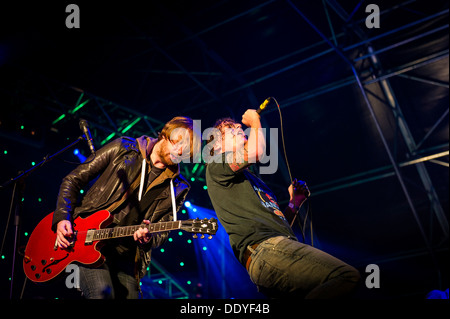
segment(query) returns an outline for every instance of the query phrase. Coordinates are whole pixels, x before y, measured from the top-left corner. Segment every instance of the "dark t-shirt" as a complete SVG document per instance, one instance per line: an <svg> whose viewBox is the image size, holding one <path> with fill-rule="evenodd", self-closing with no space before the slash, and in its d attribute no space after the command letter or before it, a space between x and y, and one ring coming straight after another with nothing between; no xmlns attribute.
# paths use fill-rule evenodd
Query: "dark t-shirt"
<svg viewBox="0 0 450 319"><path fill-rule="evenodd" d="M247 246L259 243L269 238L280 235L289 237L296 240L296 238L283 214L280 210L275 196L265 183L247 169L235 173L225 161L225 154L222 154L222 161L218 162L214 161L208 164L206 171L206 181L210 198L217 215L222 225L225 229L229 236L231 246L235 254L239 261L243 262L243 255Z"/></svg>
<svg viewBox="0 0 450 319"><path fill-rule="evenodd" d="M153 193L154 192L158 193L165 188L167 184L165 182L164 184L153 188L142 196L141 202L138 198L139 187L137 187L128 199L120 206L116 209L115 213L119 213L124 216L119 224L114 224L110 226L127 226L136 225L142 222L144 216L143 215L151 203L150 200L155 197ZM130 258L134 259L136 252L136 244L132 236L113 239L108 240L102 251L108 258L124 258L128 259ZM160 169L154 166L150 162L150 170L144 180L144 191L165 169Z"/></svg>

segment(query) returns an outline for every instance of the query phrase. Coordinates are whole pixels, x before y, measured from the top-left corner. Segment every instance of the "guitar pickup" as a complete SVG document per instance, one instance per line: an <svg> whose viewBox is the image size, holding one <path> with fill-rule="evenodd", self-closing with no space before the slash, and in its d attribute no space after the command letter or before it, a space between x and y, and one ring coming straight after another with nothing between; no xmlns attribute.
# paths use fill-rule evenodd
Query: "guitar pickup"
<svg viewBox="0 0 450 319"><path fill-rule="evenodd" d="M89 230L88 230L86 234L85 245L91 245L93 243L94 239L94 234L95 230L93 229Z"/></svg>

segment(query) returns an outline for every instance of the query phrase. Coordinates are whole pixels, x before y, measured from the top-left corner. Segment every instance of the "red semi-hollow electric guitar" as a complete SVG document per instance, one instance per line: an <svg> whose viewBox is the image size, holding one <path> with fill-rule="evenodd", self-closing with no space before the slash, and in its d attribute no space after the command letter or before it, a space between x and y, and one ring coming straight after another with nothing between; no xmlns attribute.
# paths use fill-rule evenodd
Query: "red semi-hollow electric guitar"
<svg viewBox="0 0 450 319"><path fill-rule="evenodd" d="M200 220L200 219L181 220L177 221L119 227L109 228L105 228L111 223L113 219L112 215L106 209L95 213L86 218L79 217L74 220L73 227L74 234L72 239L71 246L66 249L59 249L56 243L56 233L51 230L53 213L46 216L36 227L32 233L26 246L23 263L24 271L27 277L34 282L45 282L54 278L58 275L71 263L76 262L94 267L101 265L104 261L104 257L100 251L102 241L109 239L122 237L131 236L140 228L146 228L152 233L181 229L185 231L193 233L208 234L210 239L217 231L218 226L217 220L213 218Z"/></svg>

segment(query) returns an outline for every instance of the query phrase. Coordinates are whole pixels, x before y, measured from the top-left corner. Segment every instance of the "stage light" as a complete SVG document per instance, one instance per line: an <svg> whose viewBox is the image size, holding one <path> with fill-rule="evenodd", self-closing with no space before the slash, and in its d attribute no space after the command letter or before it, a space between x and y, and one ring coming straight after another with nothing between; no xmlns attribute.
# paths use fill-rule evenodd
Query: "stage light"
<svg viewBox="0 0 450 319"><path fill-rule="evenodd" d="M191 205L192 204L188 201L187 201L184 203L185 207L189 208Z"/></svg>
<svg viewBox="0 0 450 319"><path fill-rule="evenodd" d="M143 118L139 117L136 119L121 131L122 133L126 133L129 130Z"/></svg>
<svg viewBox="0 0 450 319"><path fill-rule="evenodd" d="M8 154L8 151L6 150L5 149L3 153L6 155Z"/></svg>
<svg viewBox="0 0 450 319"><path fill-rule="evenodd" d="M174 240L171 238L169 238L168 241L171 242Z"/></svg>
<svg viewBox="0 0 450 319"><path fill-rule="evenodd" d="M180 262L180 266L183 267L185 265L184 262Z"/></svg>
<svg viewBox="0 0 450 319"><path fill-rule="evenodd" d="M192 176L190 180L193 182L195 181L195 178L193 177Z"/></svg>
<svg viewBox="0 0 450 319"><path fill-rule="evenodd" d="M196 240L192 239L192 243L190 247L194 248L197 265L203 269L208 269L208 274L204 274L204 280L207 280L211 290L208 290L211 297L227 298L233 295L242 293L241 287L245 286L244 290L253 289L253 283L249 280L248 275L244 268L238 263L234 262L234 254L229 243L229 237L226 233L223 227L219 226L213 240ZM196 202L188 211L189 218L197 218L201 219L208 218L218 218L214 210L200 206L202 204ZM223 278L226 277L226 273L233 273L233 276L227 277L227 287L226 292L222 292L223 282Z"/></svg>
<svg viewBox="0 0 450 319"><path fill-rule="evenodd" d="M29 234L30 233L26 232L23 234L27 237Z"/></svg>
<svg viewBox="0 0 450 319"><path fill-rule="evenodd" d="M73 153L77 158L78 156L78 158L81 163L85 162L87 157L82 154L79 149L75 149L73 152Z"/></svg>
<svg viewBox="0 0 450 319"><path fill-rule="evenodd" d="M84 190L82 188L80 191L80 194L84 194Z"/></svg>
<svg viewBox="0 0 450 319"><path fill-rule="evenodd" d="M117 134L114 132L112 133L105 138L101 143L101 145L104 145L105 144Z"/></svg>
<svg viewBox="0 0 450 319"><path fill-rule="evenodd" d="M70 114L74 114L76 112L89 102L90 101L89 99L84 102L75 107L74 109L69 111Z"/></svg>
<svg viewBox="0 0 450 319"><path fill-rule="evenodd" d="M51 123L54 125L55 124L67 116L64 114L63 114Z"/></svg>
<svg viewBox="0 0 450 319"><path fill-rule="evenodd" d="M204 190L207 190L208 187L205 185L203 187Z"/></svg>
<svg viewBox="0 0 450 319"><path fill-rule="evenodd" d="M180 230L178 233L179 236L182 236L183 234L182 230L181 232Z"/></svg>
<svg viewBox="0 0 450 319"><path fill-rule="evenodd" d="M166 249L162 248L160 249L161 253L164 253L166 251L164 250Z"/></svg>
<svg viewBox="0 0 450 319"><path fill-rule="evenodd" d="M37 164L33 161L32 163L31 161L31 165L34 166Z"/></svg>
<svg viewBox="0 0 450 319"><path fill-rule="evenodd" d="M186 214L186 210L184 208L182 211L182 214Z"/></svg>
<svg viewBox="0 0 450 319"><path fill-rule="evenodd" d="M193 208L193 212L197 212L197 209L195 208Z"/></svg>
<svg viewBox="0 0 450 319"><path fill-rule="evenodd" d="M191 244L192 242L191 238L190 240L189 238L187 241L188 244Z"/></svg>

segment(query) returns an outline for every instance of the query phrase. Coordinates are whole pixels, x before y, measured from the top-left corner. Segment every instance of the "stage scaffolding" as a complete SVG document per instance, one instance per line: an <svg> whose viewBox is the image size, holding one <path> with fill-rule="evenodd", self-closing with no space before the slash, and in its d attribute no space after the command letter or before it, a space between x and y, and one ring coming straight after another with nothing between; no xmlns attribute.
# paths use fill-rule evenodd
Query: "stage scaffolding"
<svg viewBox="0 0 450 319"><path fill-rule="evenodd" d="M385 154L389 159L390 165L379 167L310 187L313 197L392 176L396 177L429 252L433 257L434 247L428 240L434 236L439 236L442 243L448 240L448 221L424 161L446 167L450 164L441 158L449 158L449 142L424 148L423 144L433 133L436 128L448 120L448 108L444 113L436 115L434 126L418 142L413 136L389 80L395 77L400 77L428 85L449 88L448 80L426 78L414 75L412 71L447 60L449 56L448 41L447 47L392 67L386 70L378 58L379 53L396 50L400 47L427 37L438 39L443 30L448 32L448 9L436 12L406 24L370 37L362 27L363 21L352 21L352 13L346 12L338 0L323 0L323 10L327 18L333 10L349 27L348 32L356 35L357 41L344 47L338 45L345 33L336 33L332 21L328 19L329 30L322 30L302 10L301 5L288 0L284 3L311 27L311 31L315 32L322 38L316 43L242 72L236 71L218 54L209 49L200 36L226 24L230 24L256 9L272 5L277 1L271 0L210 26L199 32L192 32L180 20L175 23L186 34L185 38L164 48L148 37L149 50L157 52L172 62L179 72L187 76L192 82L192 88L185 91L200 89L210 97L182 110L187 114L191 111L212 103L225 106L224 98L236 93L241 93L246 96L250 105L255 105L259 102L253 89L259 84L325 56L338 55L351 71L348 76L304 92L279 100L282 109L297 107L300 103L345 87L353 86L358 88L362 105L368 109L385 147ZM2 88L3 92L13 98L44 108L49 115L48 130L60 131L69 120L84 118L89 122L98 148L116 137L124 135L139 136L144 134L156 137L164 122L149 115L73 86L69 83L62 83L27 70L17 69L22 75L18 81L12 84L13 90ZM199 79L199 73L193 72L171 55L170 50L191 41L203 50L204 54L222 67L236 86L219 94ZM426 190L431 212L439 223L441 234L432 234L422 227L415 205L405 184L401 169L407 166L415 166L420 179L415 182ZM378 116L387 116L393 118L398 132L392 146L385 137L386 129L378 121ZM289 182L289 178L283 156L279 153L281 168L285 184L269 183L275 190L284 190ZM406 161L398 161L395 146L400 138L407 146ZM156 264L160 271L152 280L177 283ZM383 47L378 47L378 41L388 39L407 31L407 35ZM381 16L415 2L410 0L382 11ZM274 64L282 65L276 70L251 78L256 70L259 74ZM437 21L434 26L423 31L413 32L416 28L433 21ZM137 35L145 37L145 31L130 23ZM310 54L294 63L287 62L301 54ZM175 284L181 298L187 297L187 292ZM384 103L385 109L373 108L374 101ZM22 138L14 138L25 144L37 144ZM1 138L11 138L11 134L0 131ZM190 178L191 170L185 170L186 177ZM331 37L324 35L324 31L331 32ZM165 97L169 100L178 94ZM171 19L178 19L167 12ZM269 109L266 114L277 111Z"/></svg>

